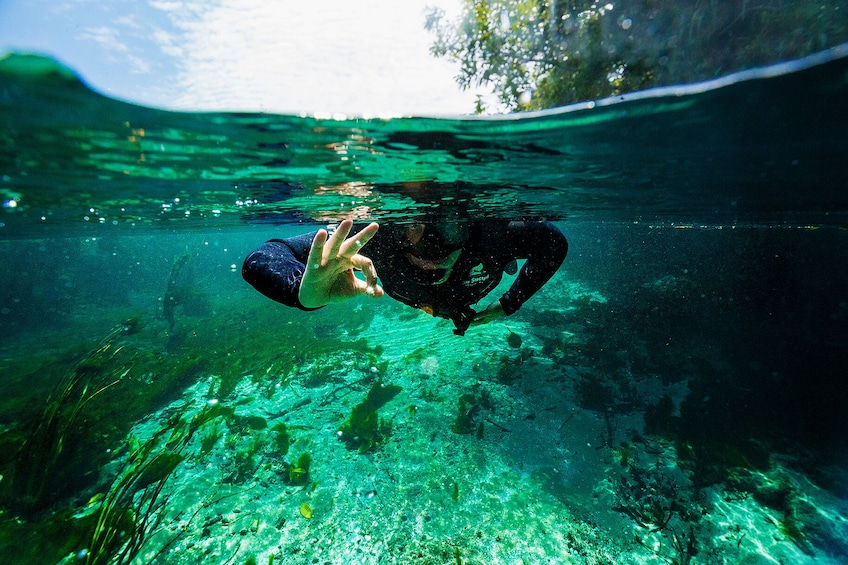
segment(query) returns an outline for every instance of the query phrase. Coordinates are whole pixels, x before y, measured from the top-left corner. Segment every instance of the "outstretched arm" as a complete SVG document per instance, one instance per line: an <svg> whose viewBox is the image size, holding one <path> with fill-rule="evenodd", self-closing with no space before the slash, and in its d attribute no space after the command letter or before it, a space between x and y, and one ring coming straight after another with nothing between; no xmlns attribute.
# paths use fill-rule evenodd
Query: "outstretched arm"
<svg viewBox="0 0 848 565"><path fill-rule="evenodd" d="M377 231L377 224L371 224L346 240L352 228L352 221L344 220L330 238L326 230L285 239L268 241L250 254L245 260L242 270L243 278L265 296L287 305L308 310L364 294L378 297L383 295L383 290L376 284L377 274L370 260L357 253ZM366 277L365 281L356 278L353 273L354 269L362 270Z"/></svg>

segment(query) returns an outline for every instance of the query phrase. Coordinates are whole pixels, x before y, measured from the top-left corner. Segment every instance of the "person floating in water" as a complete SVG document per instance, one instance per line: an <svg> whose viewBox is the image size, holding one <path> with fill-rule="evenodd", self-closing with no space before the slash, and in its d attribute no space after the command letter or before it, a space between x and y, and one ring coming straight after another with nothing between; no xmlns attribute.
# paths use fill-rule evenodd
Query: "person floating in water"
<svg viewBox="0 0 848 565"><path fill-rule="evenodd" d="M567 240L557 228L548 222L491 220L461 222L439 221L380 226L376 223L354 228L352 220L343 220L331 235L326 229L285 239L270 239L244 259L242 277L265 296L289 306L310 310L363 295L380 297L386 294L400 302L454 322L456 334L463 335L469 326L486 323L516 311L551 278L565 259L568 249ZM499 284L504 273L513 274L517 271L516 259L527 259L508 291L480 312L470 308ZM363 272L364 280L355 276L354 270Z"/></svg>

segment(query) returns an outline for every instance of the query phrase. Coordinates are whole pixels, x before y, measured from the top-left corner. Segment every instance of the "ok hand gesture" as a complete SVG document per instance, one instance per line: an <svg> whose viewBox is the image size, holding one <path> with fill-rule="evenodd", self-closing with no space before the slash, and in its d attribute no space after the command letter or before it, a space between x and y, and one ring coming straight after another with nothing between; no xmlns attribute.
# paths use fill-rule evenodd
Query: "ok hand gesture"
<svg viewBox="0 0 848 565"><path fill-rule="evenodd" d="M309 253L306 266L299 290L298 297L303 307L314 308L350 299L362 294L378 297L383 296L383 290L377 283L377 273L371 260L358 252L376 233L379 227L377 223L372 223L350 238L346 239L354 223L350 220L343 220L329 240L327 230L319 230L314 239ZM364 281L354 276L354 269L362 271L365 276Z"/></svg>

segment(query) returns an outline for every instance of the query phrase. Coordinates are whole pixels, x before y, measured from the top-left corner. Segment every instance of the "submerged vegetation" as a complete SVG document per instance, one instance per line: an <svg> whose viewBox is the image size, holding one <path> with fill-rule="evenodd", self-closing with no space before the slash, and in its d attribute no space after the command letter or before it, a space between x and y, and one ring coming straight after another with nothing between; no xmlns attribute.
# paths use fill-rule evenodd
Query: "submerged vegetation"
<svg viewBox="0 0 848 565"><path fill-rule="evenodd" d="M206 407L187 422L181 413L174 414L167 423L143 444L131 436L129 443L127 459L100 502L96 521L90 542L85 551L86 565L116 564L130 564L139 553L149 535L158 529L164 516L162 511L168 503L168 497L162 495L165 485L185 456L184 451L200 427L223 414L219 409Z"/></svg>
<svg viewBox="0 0 848 565"><path fill-rule="evenodd" d="M382 446L391 434L391 420L385 420L379 416L378 411L401 391L402 387L395 385L384 385L378 381L373 384L366 397L362 402L354 406L349 417L339 429L339 436L349 449L355 450L360 454L369 452Z"/></svg>
<svg viewBox="0 0 848 565"><path fill-rule="evenodd" d="M38 355L7 368L7 382L52 381L56 389L40 398L27 388L26 405L12 403L2 431L0 552L27 563L154 563L319 561L339 563L354 553L363 560L378 553L403 562L499 562L500 554L562 556L588 562L626 562L632 555L659 563L739 562L761 550L792 560L844 554L848 547L819 485L840 493L842 475L830 465L834 451L819 449L791 426L810 417L805 410L757 383L765 376L801 390L793 358L814 346L827 351L836 344L814 339L820 331L839 333L845 320L837 316L785 339L784 329L763 330L776 341L743 348L740 340L754 330L738 304L775 313L775 301L747 279L757 273L750 263L786 247L781 239L757 241L757 255L734 233L711 248L734 274L741 263L749 272L737 282L744 293L730 306L725 277L669 276L692 266L642 258L642 278L627 272L600 282L583 273L555 279L508 324L479 327L443 352L444 325L388 306L345 310L341 325L336 311L295 312L218 298L210 314L198 317L176 310L176 340L163 314L127 318L84 347L68 342L68 352L42 364ZM797 267L787 266L780 281L768 281L768 294L779 288L787 303L812 289ZM389 328L420 333L414 347L385 341L386 349L369 344ZM815 421L830 418L831 442L839 442L839 414L823 413ZM779 411L751 410L752 403L779 406L802 418L789 421ZM794 313L807 320L821 320L814 312ZM353 524L341 542L338 533L343 524Z"/></svg>
<svg viewBox="0 0 848 565"><path fill-rule="evenodd" d="M67 494L69 485L79 486L80 477L86 470L79 465L79 452L91 447L91 416L98 408L103 411L103 403L96 404L103 397L111 396L110 389L120 384L131 370L120 365L122 347L120 338L139 332L141 321L137 318L131 318L115 326L95 347L72 366L59 380L54 391L47 400L43 409L32 417L30 423L4 437L4 443L13 442L18 438L22 440L13 458L6 464L11 468L10 479L5 484L9 486L1 492L6 500L14 497L18 511L30 515L46 509L60 496Z"/></svg>
<svg viewBox="0 0 848 565"><path fill-rule="evenodd" d="M243 402L228 405L216 399L229 397L240 380L259 380L254 373L261 365L265 390L281 390L302 367L306 372L328 353L358 357L371 378L370 367L381 366L375 350L362 341L302 335L296 326L282 325L264 342L241 332L242 323L195 324L191 318L167 319L167 329L158 321L134 316L116 325L88 352L71 354L68 367L58 363L37 369L59 372L55 389L40 407L16 404L17 425L3 428L0 437L5 455L0 462L0 551L10 559L54 565L70 552L88 565L132 563L153 536L164 548L182 534L163 542L162 533L173 518L171 478L185 460L206 461L219 449L236 446L232 459L221 470L231 474L220 478L238 485L252 479L264 461L285 456L296 439L283 421L270 426L265 418L251 413L239 414ZM201 380L208 382L209 404L188 418L188 404L172 414L145 440L136 440L129 430ZM288 485L310 485L311 455L306 451L290 463L280 460L281 473ZM21 528L42 538L36 555L20 534ZM211 343L241 352L241 356L219 357L207 347ZM276 345L286 332L297 336L283 356ZM4 376L11 384L27 375L14 372L14 366ZM172 339L175 321L183 336L179 343ZM32 371L30 363L21 362L21 371Z"/></svg>

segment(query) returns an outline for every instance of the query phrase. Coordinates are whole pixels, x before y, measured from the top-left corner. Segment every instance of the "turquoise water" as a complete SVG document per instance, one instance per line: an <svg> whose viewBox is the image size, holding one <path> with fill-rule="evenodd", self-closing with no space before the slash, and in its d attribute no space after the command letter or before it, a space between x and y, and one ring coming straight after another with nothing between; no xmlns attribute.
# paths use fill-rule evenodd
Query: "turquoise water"
<svg viewBox="0 0 848 565"><path fill-rule="evenodd" d="M50 60L16 55L0 62L0 281L0 443L0 552L8 563L380 563L841 563L848 557L847 425L848 243L846 232L848 48L844 46L809 58L704 84L640 93L546 113L496 118L361 119L339 116L173 113L135 106L101 96ZM346 218L395 222L459 209L479 217L544 218L555 221L570 240L570 253L559 273L514 316L454 337L449 324L391 301L355 301L304 314L267 301L240 279L241 261L258 244ZM356 405L383 391L371 442L344 442ZM163 304L177 304L172 321L166 319Z"/></svg>

